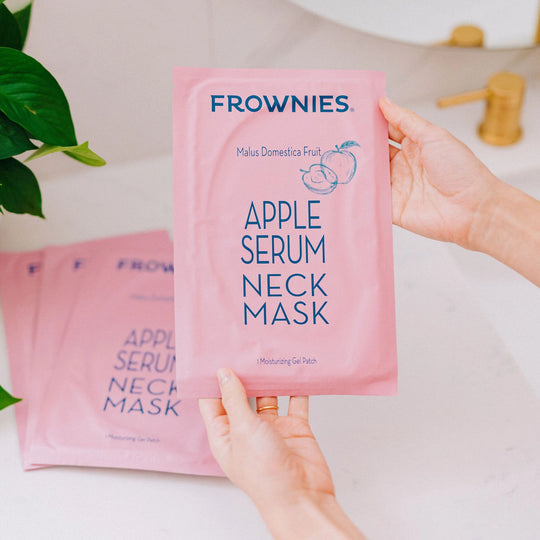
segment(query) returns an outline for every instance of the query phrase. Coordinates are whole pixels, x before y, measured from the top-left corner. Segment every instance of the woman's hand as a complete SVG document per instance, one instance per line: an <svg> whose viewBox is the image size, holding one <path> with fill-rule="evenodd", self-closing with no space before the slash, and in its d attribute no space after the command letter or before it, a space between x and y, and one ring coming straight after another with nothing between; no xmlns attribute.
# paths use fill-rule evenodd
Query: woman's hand
<svg viewBox="0 0 540 540"><path fill-rule="evenodd" d="M498 181L469 148L444 129L431 124L411 111L398 106L386 98L380 100L380 108L389 123L389 138L402 145L400 150L390 146L390 168L392 187L393 220L395 224L421 235L437 240L453 242L469 249L474 244L475 222L483 207L490 199Z"/></svg>
<svg viewBox="0 0 540 540"><path fill-rule="evenodd" d="M393 223L413 232L437 240L453 242L465 248L487 253L520 273L536 284L540 286L540 202L496 178L468 147L444 129L431 124L411 111L398 106L386 98L381 98L379 105L389 124L389 138L401 144L401 149L390 147L390 169L392 189Z"/></svg>
<svg viewBox="0 0 540 540"><path fill-rule="evenodd" d="M308 420L308 397L290 397L288 416L278 416L276 397L257 398L257 408L272 407L261 411L257 414L250 408L243 385L232 370L225 368L217 373L223 399L200 399L200 408L207 430L211 448L216 459L228 477L252 499L275 538L318 538L325 534L337 538L363 538L338 505L330 472L323 455L310 428Z"/></svg>

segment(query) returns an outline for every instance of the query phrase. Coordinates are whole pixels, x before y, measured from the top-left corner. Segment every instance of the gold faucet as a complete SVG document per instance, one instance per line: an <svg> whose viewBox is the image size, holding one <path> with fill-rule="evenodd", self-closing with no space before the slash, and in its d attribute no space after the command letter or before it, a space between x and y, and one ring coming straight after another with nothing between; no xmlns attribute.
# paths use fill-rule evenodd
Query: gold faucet
<svg viewBox="0 0 540 540"><path fill-rule="evenodd" d="M454 28L452 32L449 40L439 43L439 45L443 45L457 47L483 47L484 41L484 34L481 28L473 25L461 25Z"/></svg>
<svg viewBox="0 0 540 540"><path fill-rule="evenodd" d="M522 132L520 121L521 112L525 87L525 80L519 75L508 72L500 72L493 75L488 81L486 88L439 99L437 103L438 107L447 107L486 98L486 106L484 119L478 128L479 135L485 142L495 145L509 145L515 143L521 138Z"/></svg>

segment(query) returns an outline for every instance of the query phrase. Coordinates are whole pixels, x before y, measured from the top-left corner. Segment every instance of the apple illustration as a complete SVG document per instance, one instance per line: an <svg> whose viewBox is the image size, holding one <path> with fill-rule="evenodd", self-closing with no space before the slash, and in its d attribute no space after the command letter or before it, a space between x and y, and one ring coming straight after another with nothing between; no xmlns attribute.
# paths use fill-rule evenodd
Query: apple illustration
<svg viewBox="0 0 540 540"><path fill-rule="evenodd" d="M335 172L325 165L318 163L310 165L309 170L299 170L303 173L302 180L307 188L314 193L322 195L331 193L337 186L338 180Z"/></svg>
<svg viewBox="0 0 540 540"><path fill-rule="evenodd" d="M356 171L357 163L356 158L352 152L346 149L356 146L361 147L356 141L347 141L339 146L335 146L336 149L327 151L321 156L321 164L334 171L337 176L337 182L340 184L346 184L351 181Z"/></svg>

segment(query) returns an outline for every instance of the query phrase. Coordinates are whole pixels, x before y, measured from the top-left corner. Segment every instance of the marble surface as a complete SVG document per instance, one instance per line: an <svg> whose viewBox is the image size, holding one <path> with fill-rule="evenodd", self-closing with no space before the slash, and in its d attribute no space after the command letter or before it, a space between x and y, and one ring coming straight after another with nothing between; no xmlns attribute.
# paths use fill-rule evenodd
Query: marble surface
<svg viewBox="0 0 540 540"><path fill-rule="evenodd" d="M540 398L540 340L538 334L540 315L540 289L510 269L484 254L466 251L454 245L446 245L471 289L471 298L497 331L535 392ZM476 135L476 129L484 115L484 103L472 103L449 109L438 109L433 102L419 101L412 104L414 110L437 125L442 125L465 142L482 161L501 179L540 200L540 126L537 120L540 116L540 79L530 78L526 92L524 113L521 121L524 135L518 143L507 147L496 147L485 143Z"/></svg>
<svg viewBox="0 0 540 540"><path fill-rule="evenodd" d="M481 538L535 540L540 529L540 516L536 510L540 499L540 409L538 400L493 328L479 312L466 281L444 246L395 228L394 237L400 389L398 397L317 397L312 399L312 425L334 474L339 499L350 516L372 540L476 539ZM0 414L1 451L0 474L3 486L8 486L0 511L1 534L7 538L82 539L164 539L269 538L264 525L249 500L226 480L135 471L74 468L54 468L22 473L12 408ZM5 216L0 219L0 249L31 249L55 242L63 242L172 225L172 178L170 157L92 170L43 184L45 221L23 216ZM0 330L0 382L10 380L4 337Z"/></svg>
<svg viewBox="0 0 540 540"><path fill-rule="evenodd" d="M396 0L387 0L383 2L363 2L359 0L290 0L309 11L340 24L374 35L402 42L427 45L431 46L448 40L456 27L465 24L474 25L482 29L484 36L484 48L508 48L531 47L534 42L538 15L538 0L517 0L511 3L506 0L477 0L473 2L466 0L455 0L451 2L427 0L417 0L413 3ZM389 17L389 12L395 16Z"/></svg>
<svg viewBox="0 0 540 540"><path fill-rule="evenodd" d="M531 80L540 78L540 48L519 50L495 51L428 48L398 43L367 35L316 16L286 0L162 0L151 5L139 0L95 0L91 2L67 2L60 0L35 2L27 49L55 74L69 98L78 136L81 141L90 140L91 146L113 164L169 153L171 149L171 119L172 65L228 67L333 68L384 70L387 74L388 94L398 102L407 105L419 102L433 102L441 96L482 87L494 72L508 68ZM42 180L80 171L80 165L61 156L51 156L32 165Z"/></svg>

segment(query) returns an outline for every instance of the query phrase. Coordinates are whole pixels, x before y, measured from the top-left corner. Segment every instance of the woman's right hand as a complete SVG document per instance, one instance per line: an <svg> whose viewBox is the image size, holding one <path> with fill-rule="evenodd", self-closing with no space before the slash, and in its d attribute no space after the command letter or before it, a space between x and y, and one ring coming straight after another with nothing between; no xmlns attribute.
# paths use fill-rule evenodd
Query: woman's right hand
<svg viewBox="0 0 540 540"><path fill-rule="evenodd" d="M411 111L398 106L386 98L381 98L379 105L389 124L389 138L401 144L401 149L390 147L390 170L392 189L393 223L416 233L433 239L455 243L468 249L484 252L492 256L540 286L540 202L515 188L497 179L469 148L444 129L431 124Z"/></svg>
<svg viewBox="0 0 540 540"><path fill-rule="evenodd" d="M437 240L453 242L467 248L475 249L476 220L480 217L484 205L490 200L499 181L473 153L469 148L444 129L434 125L407 109L398 106L386 98L381 98L380 107L389 124L389 138L402 145L400 150L390 146L390 167L392 186L393 223L418 234Z"/></svg>

